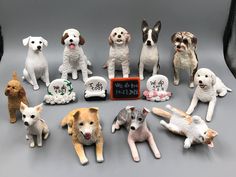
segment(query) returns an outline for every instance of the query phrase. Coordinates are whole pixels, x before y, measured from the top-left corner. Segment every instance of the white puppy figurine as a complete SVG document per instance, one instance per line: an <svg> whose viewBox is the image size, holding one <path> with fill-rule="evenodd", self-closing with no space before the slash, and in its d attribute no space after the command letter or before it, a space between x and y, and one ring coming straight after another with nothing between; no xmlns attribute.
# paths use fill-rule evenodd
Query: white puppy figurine
<svg viewBox="0 0 236 177"><path fill-rule="evenodd" d="M49 78L48 64L42 52L43 48L43 47L48 45L48 43L44 38L40 37L32 37L30 36L24 39L23 40L23 45L26 46L28 45L28 52L25 64L25 67L23 71L23 76L22 78L27 80L31 85L33 85L34 90L38 90L39 88L37 81L37 79L40 79L47 84L46 85L47 87L50 83Z"/></svg>
<svg viewBox="0 0 236 177"><path fill-rule="evenodd" d="M129 52L128 43L130 42L131 38L130 34L127 31L127 30L121 27L117 27L113 29L109 36L108 40L110 45L109 58L107 62L108 70L108 75L109 79L111 79L115 77L115 68L121 65L122 67L123 77L128 79L130 71L129 66Z"/></svg>
<svg viewBox="0 0 236 177"><path fill-rule="evenodd" d="M139 65L139 74L140 80L143 80L144 78L143 74L144 70L145 69L153 72L153 75L157 74L158 71L160 67L159 64L159 55L157 47L158 36L161 28L161 23L160 21L156 22L156 23L153 28L149 28L148 23L144 20L143 19L142 26L143 42L143 46L141 51Z"/></svg>
<svg viewBox="0 0 236 177"><path fill-rule="evenodd" d="M85 82L88 78L88 74L92 74L92 72L87 68L88 64L90 66L91 64L84 53L84 52L81 46L84 45L85 41L78 30L74 29L68 29L63 32L63 35L61 39L61 44L65 45L64 49L63 58L63 63L59 68L59 70L62 74L62 79L67 79L69 73L72 73L72 79L77 79L78 77L78 70L81 70L82 72L83 81Z"/></svg>
<svg viewBox="0 0 236 177"><path fill-rule="evenodd" d="M48 138L49 134L49 129L47 125L43 119L41 119L40 113L42 110L42 106L43 104L38 105L34 107L29 107L25 104L22 102L21 101L20 110L22 114L22 119L24 124L27 128L27 132L26 139L30 141L29 142L30 147L35 147L35 143L33 137L34 136L38 137L37 138L37 144L40 148L42 145L42 139L46 140Z"/></svg>
<svg viewBox="0 0 236 177"><path fill-rule="evenodd" d="M194 110L199 100L203 102L209 102L209 104L206 119L207 121L211 121L214 110L214 109L216 102L216 97L218 96L222 97L226 95L227 93L227 91L232 91L231 89L225 86L221 79L216 76L210 69L204 68L200 68L196 73L194 77L194 82L197 86L195 91L190 105L186 113L189 114L191 114Z"/></svg>

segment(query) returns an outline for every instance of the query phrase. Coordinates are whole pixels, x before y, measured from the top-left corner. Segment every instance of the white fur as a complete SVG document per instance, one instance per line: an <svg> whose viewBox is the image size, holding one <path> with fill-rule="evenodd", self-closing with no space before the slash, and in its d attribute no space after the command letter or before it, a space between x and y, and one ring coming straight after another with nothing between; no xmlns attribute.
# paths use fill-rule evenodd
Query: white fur
<svg viewBox="0 0 236 177"><path fill-rule="evenodd" d="M39 88L37 81L37 79L40 79L47 84L45 85L48 86L50 82L49 79L48 63L47 62L42 52L43 48L43 47L48 45L48 43L44 38L40 37L32 37L30 36L22 40L24 46L28 46L28 53L26 58L25 67L23 71L23 76L22 78L27 80L31 85L33 85L34 90L38 90Z"/></svg>
<svg viewBox="0 0 236 177"><path fill-rule="evenodd" d="M35 142L34 141L33 136L36 136L37 140L37 144L38 146L42 146L42 139L47 139L49 135L49 129L47 125L43 119L41 119L40 113L42 110L42 104L39 105L34 107L29 107L23 103L21 101L20 110L22 114L22 119L25 125L26 125L27 131L26 139L30 141L29 142L30 147L34 147L35 146ZM33 116L35 117L32 117Z"/></svg>
<svg viewBox="0 0 236 177"><path fill-rule="evenodd" d="M108 68L108 75L109 79L111 79L115 77L115 71L116 67L121 66L122 66L123 76L124 78L128 78L129 76L130 71L129 66L129 51L128 44L131 38L129 33L124 28L120 27L115 27L110 34L109 38L110 48L109 54L109 58L107 62ZM120 35L120 38L117 37Z"/></svg>
<svg viewBox="0 0 236 177"><path fill-rule="evenodd" d="M89 65L91 65L90 61L89 61L84 53L83 49L82 48L80 44L79 46L80 37L79 39L80 34L78 30L74 29L68 29L64 31L63 36L64 36L67 32L68 36L64 41L65 45L63 55L63 63L59 68L59 70L62 74L62 79L67 79L69 73L72 73L72 79L77 79L78 77L78 71L81 70L82 72L83 81L85 82L87 80L88 76L88 74L92 74L92 72L86 67ZM75 46L72 50L69 46L70 44L74 44ZM73 40L73 42L70 42L70 40Z"/></svg>
<svg viewBox="0 0 236 177"><path fill-rule="evenodd" d="M207 121L211 121L214 110L214 109L216 102L216 96L225 96L227 93L227 91L231 91L231 89L230 89L224 85L224 83L210 70L206 68L200 68L196 73L194 77L194 82L197 86L195 91L190 105L186 113L189 114L191 114L196 106L199 100L203 102L209 102L209 104L206 119Z"/></svg>

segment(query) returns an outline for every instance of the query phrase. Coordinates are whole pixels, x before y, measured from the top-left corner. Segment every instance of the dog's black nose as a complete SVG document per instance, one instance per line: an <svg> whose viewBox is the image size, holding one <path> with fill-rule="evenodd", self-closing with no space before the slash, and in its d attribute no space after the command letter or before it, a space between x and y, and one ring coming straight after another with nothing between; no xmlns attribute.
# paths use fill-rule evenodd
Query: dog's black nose
<svg viewBox="0 0 236 177"><path fill-rule="evenodd" d="M179 45L177 45L177 48L180 49L182 47Z"/></svg>
<svg viewBox="0 0 236 177"><path fill-rule="evenodd" d="M133 126L129 127L132 129L130 130L135 130L135 127Z"/></svg>
<svg viewBox="0 0 236 177"><path fill-rule="evenodd" d="M202 82L203 81L199 80L199 83L202 84Z"/></svg>
<svg viewBox="0 0 236 177"><path fill-rule="evenodd" d="M28 122L24 122L24 123L25 126L29 126L29 123Z"/></svg>
<svg viewBox="0 0 236 177"><path fill-rule="evenodd" d="M121 35L118 35L118 38L121 38Z"/></svg>
<svg viewBox="0 0 236 177"><path fill-rule="evenodd" d="M147 42L148 47L149 46L151 46L151 41L149 39Z"/></svg>
<svg viewBox="0 0 236 177"><path fill-rule="evenodd" d="M37 49L40 50L41 48L41 46L37 46Z"/></svg>
<svg viewBox="0 0 236 177"><path fill-rule="evenodd" d="M72 38L71 40L70 38L70 42L73 42Z"/></svg>

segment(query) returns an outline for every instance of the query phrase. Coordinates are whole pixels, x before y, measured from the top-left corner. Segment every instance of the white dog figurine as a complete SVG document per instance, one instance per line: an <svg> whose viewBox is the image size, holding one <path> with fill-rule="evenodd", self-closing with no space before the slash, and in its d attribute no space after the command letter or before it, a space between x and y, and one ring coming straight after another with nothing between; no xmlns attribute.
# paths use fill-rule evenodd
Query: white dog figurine
<svg viewBox="0 0 236 177"><path fill-rule="evenodd" d="M205 121L200 118L202 117L196 116L191 116L180 110L169 105L165 107L171 111L171 113L168 112L164 110L158 108L154 108L152 109L153 113L157 115L171 120L167 123L166 121L162 120L160 122L161 125L166 128L173 133L181 135L186 136L186 138L184 142L184 148L188 149L189 148L190 148L193 143L199 143L206 144L210 147L214 147L213 139L219 134L216 131L209 128L208 127Z"/></svg>
<svg viewBox="0 0 236 177"><path fill-rule="evenodd" d="M230 88L226 87L222 81L210 70L206 68L200 68L196 73L194 77L194 82L197 86L195 91L190 105L186 113L189 114L191 114L194 110L199 100L203 102L209 102L209 104L206 119L207 121L211 121L214 110L214 109L216 102L216 97L219 96L223 97L224 96L227 94L227 91L232 91Z"/></svg>
<svg viewBox="0 0 236 177"><path fill-rule="evenodd" d="M61 44L65 45L64 49L63 58L63 63L59 68L59 70L62 74L62 79L67 79L69 73L72 73L72 79L77 79L78 77L78 70L81 70L82 72L83 81L85 82L88 78L88 74L92 74L92 72L87 68L88 64L90 66L91 64L84 53L84 52L81 46L84 45L85 41L78 30L74 29L69 29L65 30L61 39Z"/></svg>
<svg viewBox="0 0 236 177"><path fill-rule="evenodd" d="M37 81L37 79L40 79L47 84L46 85L47 87L50 83L49 78L48 64L42 52L43 48L43 47L48 45L48 43L44 38L40 37L32 37L30 36L24 39L23 40L23 45L26 46L28 45L28 52L25 64L25 67L23 71L23 76L22 78L27 80L31 85L33 85L34 90L38 90L39 88Z"/></svg>
<svg viewBox="0 0 236 177"><path fill-rule="evenodd" d="M110 45L109 58L107 62L108 71L108 75L109 79L111 79L115 77L115 70L121 65L124 79L129 77L130 70L129 67L129 52L128 43L130 42L131 38L130 34L127 31L127 30L121 27L117 27L113 29L109 36L108 40Z"/></svg>
<svg viewBox="0 0 236 177"><path fill-rule="evenodd" d="M30 141L29 142L30 147L35 147L35 144L33 136L36 136L37 138L37 144L40 148L42 145L42 139L46 140L48 138L49 134L49 129L47 125L43 119L41 119L40 113L42 110L42 106L43 104L38 105L34 107L29 107L25 104L22 102L21 101L20 110L22 114L22 119L24 123L24 124L27 128L27 132L26 139Z"/></svg>
<svg viewBox="0 0 236 177"><path fill-rule="evenodd" d="M144 78L143 74L144 70L145 69L153 72L153 75L157 74L158 71L160 67L159 64L159 55L157 47L158 35L160 31L161 27L161 23L160 21L156 22L156 23L153 28L149 28L148 23L144 20L143 19L142 26L143 42L143 46L141 52L139 64L139 74L140 80L143 80Z"/></svg>

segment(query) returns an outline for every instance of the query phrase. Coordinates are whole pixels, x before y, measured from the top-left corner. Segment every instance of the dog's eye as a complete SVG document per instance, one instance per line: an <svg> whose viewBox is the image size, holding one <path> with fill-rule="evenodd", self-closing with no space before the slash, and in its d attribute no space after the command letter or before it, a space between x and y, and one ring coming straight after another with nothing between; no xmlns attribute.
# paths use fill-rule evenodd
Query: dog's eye
<svg viewBox="0 0 236 177"><path fill-rule="evenodd" d="M116 34L118 33L114 33L114 36L118 35Z"/></svg>
<svg viewBox="0 0 236 177"><path fill-rule="evenodd" d="M23 118L26 118L26 115L23 114Z"/></svg>
<svg viewBox="0 0 236 177"><path fill-rule="evenodd" d="M187 41L189 40L185 39L184 38L183 43L187 44L189 42Z"/></svg>
<svg viewBox="0 0 236 177"><path fill-rule="evenodd" d="M34 41L31 41L32 44L34 44Z"/></svg>
<svg viewBox="0 0 236 177"><path fill-rule="evenodd" d="M207 131L205 131L204 133L206 136L207 132Z"/></svg>
<svg viewBox="0 0 236 177"><path fill-rule="evenodd" d="M135 119L136 118L132 115L131 114L131 119Z"/></svg>
<svg viewBox="0 0 236 177"><path fill-rule="evenodd" d="M41 41L38 43L42 44L42 41Z"/></svg>
<svg viewBox="0 0 236 177"><path fill-rule="evenodd" d="M176 42L180 42L182 40L180 38L176 38Z"/></svg>
<svg viewBox="0 0 236 177"><path fill-rule="evenodd" d="M95 122L93 122L91 120L90 125L91 125Z"/></svg>
<svg viewBox="0 0 236 177"><path fill-rule="evenodd" d="M14 85L12 88L13 89L15 89Z"/></svg>
<svg viewBox="0 0 236 177"><path fill-rule="evenodd" d="M142 118L138 118L138 121L142 121Z"/></svg>
<svg viewBox="0 0 236 177"><path fill-rule="evenodd" d="M199 73L198 76L199 77L200 77Z"/></svg>
<svg viewBox="0 0 236 177"><path fill-rule="evenodd" d="M31 115L32 120L34 117L35 119L35 115Z"/></svg>
<svg viewBox="0 0 236 177"><path fill-rule="evenodd" d="M123 32L120 33L123 34Z"/></svg>
<svg viewBox="0 0 236 177"><path fill-rule="evenodd" d="M206 79L208 76L209 75L205 75Z"/></svg>
<svg viewBox="0 0 236 177"><path fill-rule="evenodd" d="M83 126L84 125L82 121L81 123L78 124L81 126Z"/></svg>
<svg viewBox="0 0 236 177"><path fill-rule="evenodd" d="M75 34L74 37L76 37Z"/></svg>

